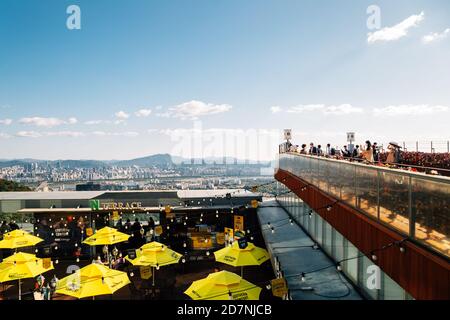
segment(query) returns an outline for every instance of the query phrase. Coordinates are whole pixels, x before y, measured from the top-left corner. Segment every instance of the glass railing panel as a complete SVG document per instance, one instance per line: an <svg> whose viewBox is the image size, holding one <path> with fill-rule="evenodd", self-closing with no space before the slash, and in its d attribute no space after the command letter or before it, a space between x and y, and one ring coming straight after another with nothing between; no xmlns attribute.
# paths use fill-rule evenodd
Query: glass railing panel
<svg viewBox="0 0 450 320"><path fill-rule="evenodd" d="M365 167L356 166L356 207L361 210L378 219L378 174L377 170L369 167L365 168Z"/></svg>
<svg viewBox="0 0 450 320"><path fill-rule="evenodd" d="M342 162L340 165L340 171L339 169L340 174L341 192L341 199L345 202L354 207L356 202L355 197L355 174L356 174L354 165L349 164Z"/></svg>
<svg viewBox="0 0 450 320"><path fill-rule="evenodd" d="M330 194L334 196L338 199L340 199L341 195L341 191L340 174L339 170L340 168L340 163L338 162L333 161L329 161L328 167L329 169L329 190Z"/></svg>
<svg viewBox="0 0 450 320"><path fill-rule="evenodd" d="M414 177L412 180L412 208L415 219L415 238L427 245L432 247L450 257L450 184L442 183Z"/></svg>
<svg viewBox="0 0 450 320"><path fill-rule="evenodd" d="M319 160L317 164L318 164L318 187L322 190L328 192L328 185L327 181L328 177L328 165L327 167L328 161Z"/></svg>
<svg viewBox="0 0 450 320"><path fill-rule="evenodd" d="M405 234L409 234L409 177L406 175L382 171L380 173L380 220Z"/></svg>

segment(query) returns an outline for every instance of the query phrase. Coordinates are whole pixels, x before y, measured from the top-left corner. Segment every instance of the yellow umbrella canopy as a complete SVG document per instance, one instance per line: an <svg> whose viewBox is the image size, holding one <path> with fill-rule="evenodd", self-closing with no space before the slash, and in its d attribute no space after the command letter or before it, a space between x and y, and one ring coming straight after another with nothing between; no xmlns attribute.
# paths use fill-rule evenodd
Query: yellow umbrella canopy
<svg viewBox="0 0 450 320"><path fill-rule="evenodd" d="M79 299L89 297L112 294L121 288L129 284L130 280L125 272L114 270L102 265L93 263L60 280L57 282L56 293L72 296Z"/></svg>
<svg viewBox="0 0 450 320"><path fill-rule="evenodd" d="M85 239L83 243L93 246L100 245L111 245L129 240L130 235L120 232L114 228L108 227L104 227L96 232L95 234Z"/></svg>
<svg viewBox="0 0 450 320"><path fill-rule="evenodd" d="M44 265L44 260L39 258L32 254L24 253L20 252L16 253L9 257L4 259L0 266L0 282L4 282L9 281L35 277L50 270L54 269L53 265L50 261L49 267Z"/></svg>
<svg viewBox="0 0 450 320"><path fill-rule="evenodd" d="M232 245L219 250L214 253L216 261L230 265L236 267L242 266L260 265L264 262L270 259L268 252L264 248L256 247L253 243L249 243L245 249L240 249L237 241L232 244Z"/></svg>
<svg viewBox="0 0 450 320"><path fill-rule="evenodd" d="M3 240L0 241L0 249L14 249L24 247L33 246L43 241L43 239L30 234L23 230L14 230L3 235Z"/></svg>
<svg viewBox="0 0 450 320"><path fill-rule="evenodd" d="M188 289L184 293L194 300L259 300L259 296L261 291L261 288L245 280L236 274L226 271L221 271L210 274L205 278L200 280L194 281Z"/></svg>
<svg viewBox="0 0 450 320"><path fill-rule="evenodd" d="M166 246L158 242L151 242L144 245L136 250L136 259L131 259L126 255L126 259L134 265L137 266L146 266L159 267L176 263L179 261L182 255L170 249Z"/></svg>

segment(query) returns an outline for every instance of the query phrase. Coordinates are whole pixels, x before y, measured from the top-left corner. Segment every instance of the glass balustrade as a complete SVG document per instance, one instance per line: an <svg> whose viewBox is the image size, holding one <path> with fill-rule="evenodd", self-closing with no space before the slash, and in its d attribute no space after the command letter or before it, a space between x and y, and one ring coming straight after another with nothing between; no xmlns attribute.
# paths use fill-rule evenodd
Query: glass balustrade
<svg viewBox="0 0 450 320"><path fill-rule="evenodd" d="M367 215L379 221L385 225L445 255L450 257L450 178L437 176L428 176L423 174L345 161L305 155L287 153L280 154L279 168L289 172L299 177L303 180Z"/></svg>

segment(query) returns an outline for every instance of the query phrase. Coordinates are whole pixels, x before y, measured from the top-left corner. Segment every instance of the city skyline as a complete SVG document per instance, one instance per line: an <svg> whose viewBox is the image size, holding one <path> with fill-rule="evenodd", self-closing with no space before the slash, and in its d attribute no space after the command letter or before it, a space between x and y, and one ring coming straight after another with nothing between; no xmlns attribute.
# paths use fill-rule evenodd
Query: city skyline
<svg viewBox="0 0 450 320"><path fill-rule="evenodd" d="M450 5L445 1L371 1L329 3L324 1L306 3L298 1L228 2L199 1L198 6L181 1L151 2L139 0L127 5L118 1L89 1L33 2L2 1L0 5L0 37L5 49L0 52L0 143L6 151L1 158L74 159L128 159L163 153L190 158L227 156L255 160L272 160L277 152L276 145L283 140L282 129L292 127L295 143L330 143L341 146L346 143L346 131L356 131L358 142L366 140L386 141L449 140L447 124L450 119L449 71L450 31ZM65 24L69 16L65 10L74 3L81 9L81 30L69 30ZM378 5L380 19L378 29L370 29L368 23L372 16L371 5Z"/></svg>

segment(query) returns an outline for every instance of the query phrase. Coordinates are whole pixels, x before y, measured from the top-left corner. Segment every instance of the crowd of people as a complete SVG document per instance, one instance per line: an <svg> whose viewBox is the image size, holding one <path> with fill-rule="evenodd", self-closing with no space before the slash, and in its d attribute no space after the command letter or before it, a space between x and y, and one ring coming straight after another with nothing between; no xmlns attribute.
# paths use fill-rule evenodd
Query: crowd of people
<svg viewBox="0 0 450 320"><path fill-rule="evenodd" d="M357 145L351 144L345 145L341 148L332 146L328 144L324 147L321 145L310 144L294 145L288 141L284 147L284 151L311 155L328 157L338 159L362 162L370 164L392 166L413 171L425 172L430 174L450 176L450 153L434 153L412 152L403 151L401 146L395 142L390 142L385 150L375 142L371 143L368 139L363 145Z"/></svg>

